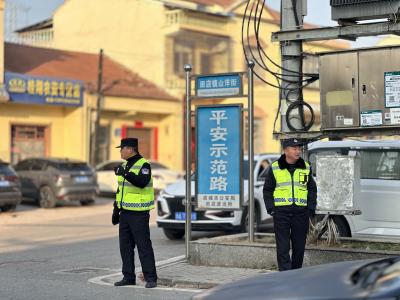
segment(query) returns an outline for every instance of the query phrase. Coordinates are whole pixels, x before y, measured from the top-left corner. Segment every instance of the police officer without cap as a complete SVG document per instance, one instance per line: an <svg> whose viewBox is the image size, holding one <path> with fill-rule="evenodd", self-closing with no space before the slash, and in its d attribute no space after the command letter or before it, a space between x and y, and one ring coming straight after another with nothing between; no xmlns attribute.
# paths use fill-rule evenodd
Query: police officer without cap
<svg viewBox="0 0 400 300"><path fill-rule="evenodd" d="M300 157L304 141L292 138L281 141L284 153L278 160L272 163L267 173L263 191L265 205L268 213L273 216L276 243L278 267L280 271L294 269L302 268L306 239L309 226L309 216L314 217L316 208L317 190L316 184L312 176L310 165ZM290 242L292 247L292 257L289 256Z"/></svg>
<svg viewBox="0 0 400 300"><path fill-rule="evenodd" d="M154 208L154 199L153 182L151 174L151 168L149 162L140 155L138 151L138 140L135 138L127 138L121 140L120 150L121 158L127 161L114 169L118 180L118 189L112 217L112 224L115 225L119 223L119 232L120 250L122 261L122 267L123 279L114 284L115 286L136 285L134 253L135 244L137 246L140 260L145 281L146 281L145 288L152 288L157 286L157 277L154 254L150 238L149 221L150 216L149 211Z"/></svg>

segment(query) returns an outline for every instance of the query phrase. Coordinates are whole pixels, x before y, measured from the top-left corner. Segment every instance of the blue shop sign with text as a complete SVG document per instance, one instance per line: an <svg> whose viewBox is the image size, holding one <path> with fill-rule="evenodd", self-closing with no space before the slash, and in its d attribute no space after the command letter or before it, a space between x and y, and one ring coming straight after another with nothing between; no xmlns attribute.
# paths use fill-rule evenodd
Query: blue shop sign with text
<svg viewBox="0 0 400 300"><path fill-rule="evenodd" d="M46 77L33 76L9 72L5 72L5 81L6 89L9 93L11 102L35 104L62 105L60 106L82 106L83 92L83 84L81 81L73 80L68 80Z"/></svg>
<svg viewBox="0 0 400 300"><path fill-rule="evenodd" d="M200 76L196 77L196 82L195 86L196 90L196 96L199 97L209 98L216 97L223 97L242 96L242 79L240 74L235 73L233 74L224 74L218 75Z"/></svg>
<svg viewBox="0 0 400 300"><path fill-rule="evenodd" d="M241 203L241 132L242 105L223 105L221 106L215 106L197 107L196 116L197 120L196 124L197 132L196 140L200 142L197 143L197 191L196 195L198 208L203 209L240 209Z"/></svg>

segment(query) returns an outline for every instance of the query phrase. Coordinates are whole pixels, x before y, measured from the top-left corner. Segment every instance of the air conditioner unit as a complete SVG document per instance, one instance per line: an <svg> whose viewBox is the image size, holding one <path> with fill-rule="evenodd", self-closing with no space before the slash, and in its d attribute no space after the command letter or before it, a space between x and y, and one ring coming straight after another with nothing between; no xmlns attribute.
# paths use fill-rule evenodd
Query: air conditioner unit
<svg viewBox="0 0 400 300"><path fill-rule="evenodd" d="M389 18L393 19L398 16L399 12L400 4L400 0L330 0L331 10L332 16L332 20L341 21L349 21L354 22L363 20L384 19Z"/></svg>

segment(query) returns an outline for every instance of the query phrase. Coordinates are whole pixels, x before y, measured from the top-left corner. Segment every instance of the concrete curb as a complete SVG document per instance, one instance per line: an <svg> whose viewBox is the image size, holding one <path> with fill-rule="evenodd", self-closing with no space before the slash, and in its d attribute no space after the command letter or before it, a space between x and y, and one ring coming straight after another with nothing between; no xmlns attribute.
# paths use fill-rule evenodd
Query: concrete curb
<svg viewBox="0 0 400 300"><path fill-rule="evenodd" d="M193 265L229 267L259 269L276 269L276 245L272 242L254 243L250 244L247 240L247 234L232 235L199 240L190 242L190 259L189 263ZM304 266L310 266L328 263L371 258L382 258L396 256L400 255L400 251L377 250L314 246L306 246L304 261ZM381 241L376 242L372 241L367 241L360 239L344 239L347 241L353 241L356 243L384 243ZM271 240L275 238L273 234L263 234L259 236L265 237Z"/></svg>

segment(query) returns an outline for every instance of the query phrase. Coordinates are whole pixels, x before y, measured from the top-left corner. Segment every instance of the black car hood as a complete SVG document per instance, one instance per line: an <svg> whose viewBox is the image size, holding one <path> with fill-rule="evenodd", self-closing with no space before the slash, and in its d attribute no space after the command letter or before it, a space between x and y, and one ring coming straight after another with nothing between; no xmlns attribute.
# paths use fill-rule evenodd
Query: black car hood
<svg viewBox="0 0 400 300"><path fill-rule="evenodd" d="M315 300L348 299L363 299L368 295L368 291L361 289L358 285L354 285L351 281L351 275L360 267L376 260L363 260L361 261L355 261L335 263L326 265L321 265L295 270L265 274L216 287L208 291L194 297L193 299L226 299L230 300L243 299L260 299L289 300L311 299Z"/></svg>

